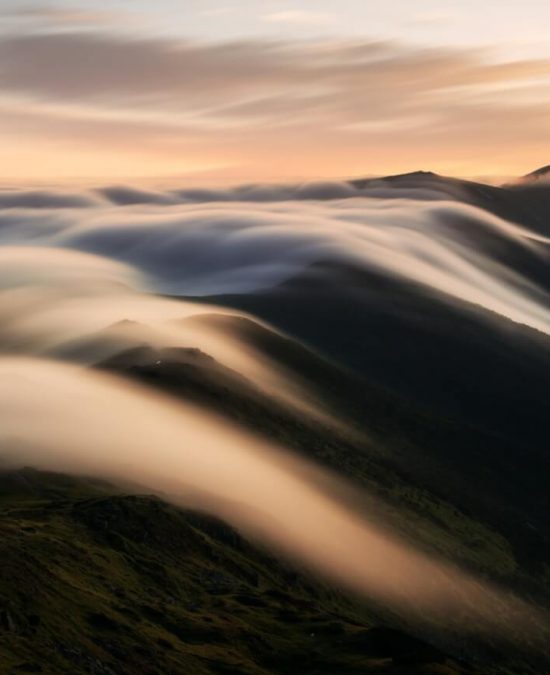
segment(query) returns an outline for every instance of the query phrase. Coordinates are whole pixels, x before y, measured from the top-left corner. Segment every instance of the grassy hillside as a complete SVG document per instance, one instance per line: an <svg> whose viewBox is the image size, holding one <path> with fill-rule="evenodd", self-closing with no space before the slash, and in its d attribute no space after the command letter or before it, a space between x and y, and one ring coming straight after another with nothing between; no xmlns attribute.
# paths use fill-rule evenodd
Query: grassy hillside
<svg viewBox="0 0 550 675"><path fill-rule="evenodd" d="M431 414L394 395L383 388L332 364L293 340L287 339L249 320L211 315L198 318L212 326L228 325L259 352L276 361L337 419L346 419L365 435L354 434L295 412L265 393L258 384L245 379L196 349L166 349L138 348L103 362L102 367L185 400L196 402L320 463L349 479L366 495L382 498L380 517L387 520L400 534L414 543L494 579L524 583L526 568L532 581L544 575L545 543L538 532L516 526L524 516L519 494L516 501L489 499L487 473L498 465L489 466L490 458L466 466L465 446L470 453L486 453L491 448L506 449L505 443L464 425ZM469 468L472 472L465 490L463 475ZM436 452L443 454L445 462L433 458ZM545 584L536 584L537 592L543 594ZM505 482L501 475L500 488L504 495ZM487 490L471 490L477 483ZM527 494L520 497L529 500L533 495Z"/></svg>
<svg viewBox="0 0 550 675"><path fill-rule="evenodd" d="M288 340L248 320L212 316L199 319L207 322L226 323L252 346L282 365L331 411L358 424L362 419L369 438L363 438L297 414L263 392L260 384L248 381L197 350L181 349L156 350L146 347L120 355L103 364L105 368L180 398L197 402L305 455L345 476L360 488L363 497L352 505L357 508L373 508L368 496L377 498L376 516L412 544L472 571L482 577L516 590L538 604L548 602L545 551L537 532L516 526L515 518L521 518L523 505L519 497L515 502L495 501L482 492L470 494L461 487L462 476L453 486L452 471L440 469L421 453L444 448L449 459L457 458L456 471L460 470L461 449L470 442L469 453L476 446L482 451L484 442L496 446L497 440L485 436L478 430L429 414L385 390L330 363L292 340ZM487 673L490 664L509 662L510 654L496 651L489 645L462 644L461 640L442 635L435 628L429 635L448 650L474 659L484 654L484 668ZM538 664L531 670L528 657L514 672L543 672ZM476 478L482 484L487 465L480 461ZM528 650L529 635L521 638ZM498 463L492 461L494 470L499 471Z"/></svg>
<svg viewBox="0 0 550 675"><path fill-rule="evenodd" d="M404 633L380 625L375 616L328 587L308 579L247 543L234 530L204 515L178 510L155 498L122 494L101 483L27 470L0 473L0 672L4 674L37 672L50 675L113 674L199 675L210 673L256 674L279 673L359 674L367 672L454 675L476 671L471 667L449 658L436 649Z"/></svg>
<svg viewBox="0 0 550 675"><path fill-rule="evenodd" d="M547 388L550 353L545 335L485 312L470 304L444 300L412 285L384 278L372 272L332 266L314 265L300 276L276 288L250 295L218 297L212 300L248 312L286 332L294 349L300 342L324 356L325 365L295 352L292 371L304 376L338 414L349 419L369 436L371 449L387 451L387 466L407 484L424 490L501 533L511 543L516 555L539 578L550 555L547 515L549 507L547 442L550 416ZM266 347L281 364L289 363L289 349L271 344ZM343 469L350 453L337 453ZM327 362L338 365L328 370Z"/></svg>

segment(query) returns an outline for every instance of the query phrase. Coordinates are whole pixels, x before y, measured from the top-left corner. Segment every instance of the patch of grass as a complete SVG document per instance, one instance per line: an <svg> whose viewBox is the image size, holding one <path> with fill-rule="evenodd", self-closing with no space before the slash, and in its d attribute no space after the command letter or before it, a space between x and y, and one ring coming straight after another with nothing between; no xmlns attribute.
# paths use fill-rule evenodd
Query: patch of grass
<svg viewBox="0 0 550 675"><path fill-rule="evenodd" d="M398 638L383 659L359 635L368 635L375 618L327 586L299 574L248 543L236 531L207 516L176 509L152 497L119 494L103 484L26 470L0 476L0 673L40 672L50 675L76 675L87 673L102 675L142 674L146 675L230 673L265 675L272 673L340 673L349 675L370 672L396 673L467 672L466 668L412 638L410 668L404 672L399 662ZM433 670L443 664L447 671Z"/></svg>

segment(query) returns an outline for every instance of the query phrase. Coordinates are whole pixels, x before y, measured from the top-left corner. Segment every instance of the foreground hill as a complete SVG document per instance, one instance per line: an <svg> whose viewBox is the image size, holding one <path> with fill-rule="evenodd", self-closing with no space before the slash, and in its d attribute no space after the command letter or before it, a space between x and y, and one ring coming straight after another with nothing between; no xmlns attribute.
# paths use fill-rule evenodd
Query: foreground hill
<svg viewBox="0 0 550 675"><path fill-rule="evenodd" d="M155 349L145 346L128 351L101 363L101 367L184 400L194 401L313 459L352 481L364 496L353 504L358 509L362 498L369 509L371 496L378 497L377 517L412 544L529 597L535 604L548 604L546 569L549 549L544 526L546 492L543 456L532 451L528 462L522 449L497 432L489 432L477 425L446 417L395 393L372 380L333 363L297 342L249 319L212 314L195 317L189 321L227 332L278 365L330 414L323 423L283 404L255 383L235 373L196 349ZM434 627L427 634L443 641L447 649L455 649L460 641ZM459 653L479 659L479 646L461 643ZM492 654L484 663L489 664L509 659L510 653ZM521 483L529 484L529 490L516 490ZM331 423L330 418L348 422L344 425ZM534 461L539 462L539 471L533 471Z"/></svg>
<svg viewBox="0 0 550 675"><path fill-rule="evenodd" d="M50 675L194 674L225 673L242 674L293 673L358 675L364 672L457 675L476 671L422 641L382 625L365 608L345 600L338 592L299 574L247 543L236 531L205 515L178 510L155 498L123 494L102 483L26 470L0 473L0 672L7 675L32 672Z"/></svg>

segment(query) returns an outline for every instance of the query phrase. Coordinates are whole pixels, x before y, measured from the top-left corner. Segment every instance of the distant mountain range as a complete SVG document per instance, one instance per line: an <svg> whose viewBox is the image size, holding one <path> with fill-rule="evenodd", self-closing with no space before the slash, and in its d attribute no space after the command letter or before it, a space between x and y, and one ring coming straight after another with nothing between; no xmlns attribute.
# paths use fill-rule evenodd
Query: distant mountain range
<svg viewBox="0 0 550 675"><path fill-rule="evenodd" d="M351 181L352 185L368 193L384 187L391 188L396 194L398 190L424 191L429 195L433 193L483 209L504 219L519 223L545 234L550 234L550 228L548 216L550 210L550 184L545 179L550 176L550 167L543 167L513 182L498 186L443 176L427 171L422 171L373 179L362 179ZM391 191L385 195L391 199Z"/></svg>

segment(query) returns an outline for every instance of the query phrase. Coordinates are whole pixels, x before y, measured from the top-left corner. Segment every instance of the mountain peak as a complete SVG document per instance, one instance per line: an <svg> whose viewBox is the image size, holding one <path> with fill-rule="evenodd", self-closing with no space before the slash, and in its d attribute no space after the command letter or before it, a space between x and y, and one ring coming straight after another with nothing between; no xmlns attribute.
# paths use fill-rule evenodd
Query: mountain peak
<svg viewBox="0 0 550 675"><path fill-rule="evenodd" d="M436 177L440 178L441 176L431 171L420 170L416 170L416 171L405 173L388 176L385 177L385 179L406 179L428 177Z"/></svg>
<svg viewBox="0 0 550 675"><path fill-rule="evenodd" d="M550 165L545 166L540 168L524 176L524 180L525 179L537 180L541 178L546 178L550 177Z"/></svg>

